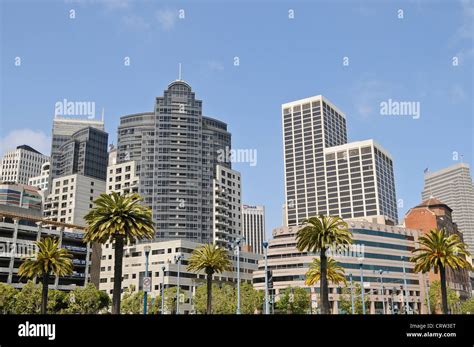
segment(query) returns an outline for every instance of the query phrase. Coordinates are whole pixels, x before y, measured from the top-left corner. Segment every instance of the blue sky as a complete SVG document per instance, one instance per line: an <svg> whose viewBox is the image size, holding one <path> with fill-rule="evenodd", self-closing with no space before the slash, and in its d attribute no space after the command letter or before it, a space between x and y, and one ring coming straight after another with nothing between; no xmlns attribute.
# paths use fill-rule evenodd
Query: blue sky
<svg viewBox="0 0 474 347"><path fill-rule="evenodd" d="M226 121L233 136L233 148L258 150L257 166L241 163L233 166L242 173L244 203L266 205L267 234L281 223L281 207L284 201L282 142L280 107L282 103L318 94L324 95L346 113L349 141L373 138L393 155L395 166L397 197L403 200L400 216L420 201L423 182L423 171L427 166L432 171L454 164L456 153L473 166L473 115L474 3L470 1L243 1L140 1L118 0L21 1L3 0L1 4L1 33L0 153L18 144L29 144L44 152L48 152L55 103L65 98L72 101L95 101L98 113L105 107L105 119L111 142L116 143L116 129L121 115L152 110L155 97L161 95L169 82L177 78L179 61L183 64L183 76L203 102L204 114ZM420 102L421 112L419 120L406 116L382 116L379 111L380 102L389 100ZM234 66L234 57L240 57L240 66ZM349 66L343 66L343 57L349 57ZM130 66L123 65L126 57L130 57ZM184 19L178 18L179 10L184 10ZM21 58L21 66L15 66L16 57ZM70 9L75 11L75 19L70 19ZM459 64L453 67L453 57L457 57ZM289 18L289 10L294 10L294 19ZM397 18L401 8L404 19Z"/></svg>

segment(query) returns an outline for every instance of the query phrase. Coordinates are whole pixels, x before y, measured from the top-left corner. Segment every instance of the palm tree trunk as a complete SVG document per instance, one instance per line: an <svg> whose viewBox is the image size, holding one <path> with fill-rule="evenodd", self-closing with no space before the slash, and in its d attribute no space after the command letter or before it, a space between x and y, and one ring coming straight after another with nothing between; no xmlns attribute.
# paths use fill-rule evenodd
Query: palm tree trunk
<svg viewBox="0 0 474 347"><path fill-rule="evenodd" d="M122 236L118 236L115 238L114 263L114 284L113 289L112 310L112 314L120 314L121 289L122 279L123 250L124 244L124 240Z"/></svg>
<svg viewBox="0 0 474 347"><path fill-rule="evenodd" d="M320 260L321 273L320 284L321 304L320 302L321 308L321 313L324 314L330 314L329 301L328 293L327 270L327 262L326 249L322 249L321 251Z"/></svg>
<svg viewBox="0 0 474 347"><path fill-rule="evenodd" d="M42 276L42 293L41 310L41 314L47 314L48 293L48 277L49 277L47 272L44 272Z"/></svg>
<svg viewBox="0 0 474 347"><path fill-rule="evenodd" d="M207 273L207 314L212 314L212 273Z"/></svg>
<svg viewBox="0 0 474 347"><path fill-rule="evenodd" d="M444 314L448 314L448 305L447 292L446 275L446 271L445 267L441 265L440 268L440 279L441 291L442 305L442 309Z"/></svg>

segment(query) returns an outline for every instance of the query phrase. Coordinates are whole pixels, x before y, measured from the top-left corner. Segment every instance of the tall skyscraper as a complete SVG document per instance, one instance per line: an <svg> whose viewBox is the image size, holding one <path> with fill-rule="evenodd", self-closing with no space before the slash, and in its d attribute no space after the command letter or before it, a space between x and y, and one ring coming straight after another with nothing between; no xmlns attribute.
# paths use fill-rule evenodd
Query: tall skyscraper
<svg viewBox="0 0 474 347"><path fill-rule="evenodd" d="M459 231L463 234L464 240L468 245L471 253L474 253L474 187L469 165L465 163L459 163L435 172L425 174L424 188L422 194L422 199L426 200L433 197L439 200L443 203L447 205L453 210L452 214L453 220L458 226Z"/></svg>
<svg viewBox="0 0 474 347"><path fill-rule="evenodd" d="M347 142L346 122L345 115L335 106L324 97L320 95L288 103L282 105L282 113L284 144L285 188L287 208L287 222L289 226L298 225L302 220L315 215L328 213L327 189L325 177L324 158L324 148L343 144Z"/></svg>
<svg viewBox="0 0 474 347"><path fill-rule="evenodd" d="M0 167L0 182L4 182L24 184L28 184L29 179L33 177L38 176L41 172L42 165L49 160L48 156L42 154L28 145L16 146L16 149L6 152L2 159Z"/></svg>
<svg viewBox="0 0 474 347"><path fill-rule="evenodd" d="M107 173L106 169L108 160L108 134L104 131L88 126L77 131L71 135L69 140L65 141L58 149L55 154L55 172L57 177L78 173L82 175L99 179L105 181Z"/></svg>
<svg viewBox="0 0 474 347"><path fill-rule="evenodd" d="M265 234L265 215L264 206L260 206L242 205L242 235L244 236L245 240L244 244L250 246L252 251L259 254L263 254L263 242L266 239Z"/></svg>
<svg viewBox="0 0 474 347"><path fill-rule="evenodd" d="M344 218L350 218L374 216L384 216L387 223L394 225L398 220L393 167L393 162L389 153L373 140L364 140L324 149L329 211L329 215L338 215Z"/></svg>
<svg viewBox="0 0 474 347"><path fill-rule="evenodd" d="M71 140L72 135L82 129L89 127L95 128L104 131L104 120L79 119L56 116L53 121L51 156L51 177L53 178L61 175L59 164L61 153L60 149L63 144Z"/></svg>
<svg viewBox="0 0 474 347"><path fill-rule="evenodd" d="M145 201L152 209L157 231L156 237L161 240L178 239L186 239L204 243L212 242L214 237L214 211L213 200L214 180L217 176L217 165L231 170L231 163L225 158L221 161L218 153L225 153L225 149L231 147L231 136L225 123L202 115L202 100L197 100L189 84L180 79L169 84L163 95L156 98L154 112L138 113L121 117L118 131L117 154L117 163L128 161L136 161L136 173L139 178L139 191ZM235 188L236 192L241 190L240 186Z"/></svg>
<svg viewBox="0 0 474 347"><path fill-rule="evenodd" d="M383 215L390 224L397 223L397 211L394 182L393 165L390 155L372 140L360 141L347 144L346 117L338 108L323 96L320 95L288 103L282 105L282 112L285 174L286 216L284 220L289 227L301 224L304 219L319 215L337 215L347 218Z"/></svg>

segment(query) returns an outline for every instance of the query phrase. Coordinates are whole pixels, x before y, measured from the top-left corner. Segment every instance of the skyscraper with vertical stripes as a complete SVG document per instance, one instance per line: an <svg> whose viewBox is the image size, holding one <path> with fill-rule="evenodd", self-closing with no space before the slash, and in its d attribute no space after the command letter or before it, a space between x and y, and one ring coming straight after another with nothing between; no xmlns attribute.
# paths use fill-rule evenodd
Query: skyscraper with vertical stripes
<svg viewBox="0 0 474 347"><path fill-rule="evenodd" d="M300 225L307 218L322 215L333 215L345 218L373 217L382 216L388 224L396 224L398 219L396 199L393 162L391 156L373 140L369 140L347 143L346 115L326 98L319 95L287 103L282 105L282 116L284 151L286 214L285 220L288 226Z"/></svg>

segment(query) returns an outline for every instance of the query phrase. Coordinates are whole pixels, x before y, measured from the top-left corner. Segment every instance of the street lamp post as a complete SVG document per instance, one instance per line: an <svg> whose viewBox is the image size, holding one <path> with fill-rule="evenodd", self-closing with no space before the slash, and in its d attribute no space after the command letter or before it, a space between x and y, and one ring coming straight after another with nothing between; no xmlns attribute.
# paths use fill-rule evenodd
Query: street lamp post
<svg viewBox="0 0 474 347"><path fill-rule="evenodd" d="M177 277L177 285L176 304L176 314L179 314L179 310L180 286L180 267L183 256L182 254L177 254L179 255L175 255L175 261L176 261L178 266Z"/></svg>
<svg viewBox="0 0 474 347"><path fill-rule="evenodd" d="M235 242L236 253L237 259L237 303L236 314L241 314L241 308L240 287L240 243L246 239L243 237L238 237Z"/></svg>
<svg viewBox="0 0 474 347"><path fill-rule="evenodd" d="M269 309L268 284L268 274L267 270L268 266L267 261L267 254L268 242L266 241L263 242L264 252L264 258L265 266L264 264L265 278L265 314L269 314Z"/></svg>
<svg viewBox="0 0 474 347"><path fill-rule="evenodd" d="M405 314L408 314L409 305L408 302L407 284L406 273L404 257L402 256L401 255L403 270L404 289L405 307Z"/></svg>
<svg viewBox="0 0 474 347"><path fill-rule="evenodd" d="M353 286L352 273L349 274L350 279L350 283L351 297L351 302L352 314L355 314L355 310L354 297Z"/></svg>
<svg viewBox="0 0 474 347"><path fill-rule="evenodd" d="M161 287L161 314L164 314L164 301L165 303L164 295L164 291L165 273L165 266L162 266L163 279Z"/></svg>
<svg viewBox="0 0 474 347"><path fill-rule="evenodd" d="M149 274L148 272L149 256L151 249L152 248L148 245L147 245L145 246L144 247L144 251L146 260L145 261L145 278L148 278ZM145 290L145 287L144 289L144 297L143 301L144 305L143 310L143 314L146 315L147 313L147 301L148 291Z"/></svg>
<svg viewBox="0 0 474 347"><path fill-rule="evenodd" d="M365 292L363 274L363 265L361 260L359 264L360 269L360 273L361 289L362 308L362 310L364 315L366 314L365 301Z"/></svg>

